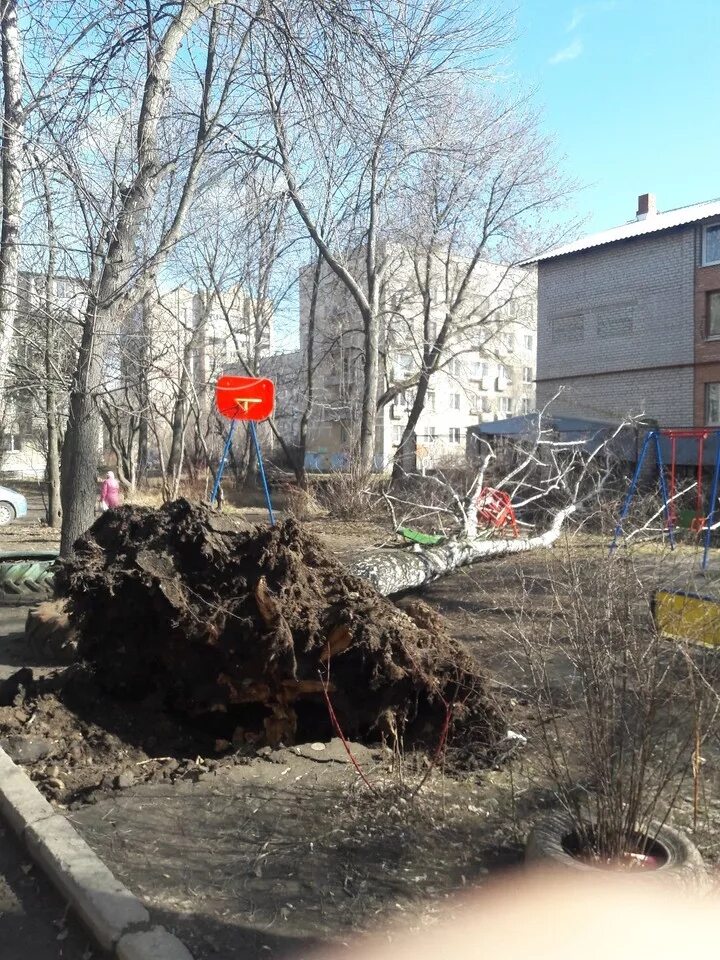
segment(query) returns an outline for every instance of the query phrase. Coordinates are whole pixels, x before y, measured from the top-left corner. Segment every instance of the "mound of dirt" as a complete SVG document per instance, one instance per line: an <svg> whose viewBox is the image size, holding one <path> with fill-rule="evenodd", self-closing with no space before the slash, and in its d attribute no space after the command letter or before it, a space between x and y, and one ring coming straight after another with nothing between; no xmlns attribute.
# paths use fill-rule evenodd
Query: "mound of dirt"
<svg viewBox="0 0 720 960"><path fill-rule="evenodd" d="M443 739L451 716L455 735L474 741L479 751L491 749L505 729L474 662L446 632L440 619L418 601L401 610L364 581L350 575L298 521L288 520L273 528L242 529L206 508L180 499L157 510L127 506L105 513L76 545L75 555L64 563L56 576L56 590L65 598L81 658L91 667L98 694L138 701L151 699L194 723L228 746L326 739L338 734L369 742L400 736L432 745Z"/></svg>

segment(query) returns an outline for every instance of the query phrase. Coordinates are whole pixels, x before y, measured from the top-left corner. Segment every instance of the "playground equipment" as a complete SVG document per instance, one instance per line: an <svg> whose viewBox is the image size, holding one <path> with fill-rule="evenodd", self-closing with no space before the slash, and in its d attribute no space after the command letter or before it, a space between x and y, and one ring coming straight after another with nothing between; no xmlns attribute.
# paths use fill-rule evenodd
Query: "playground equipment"
<svg viewBox="0 0 720 960"><path fill-rule="evenodd" d="M271 380L264 378L223 375L218 380L216 386L216 406L219 413L231 421L210 497L210 503L214 504L217 500L223 474L231 446L236 423L241 420L247 423L254 448L271 526L275 524L274 515L255 423L266 419L273 415L275 402L275 387Z"/></svg>
<svg viewBox="0 0 720 960"><path fill-rule="evenodd" d="M650 448L654 448L669 540L672 550L675 545L675 527L687 526L696 533L704 532L703 571L707 566L713 525L717 512L717 505L720 476L720 428L674 428L649 431L645 436L631 482L623 504L610 548L611 555L622 533L622 525L629 512L638 484L644 462ZM697 440L697 454L696 504L694 514L688 517L688 511L678 511L675 504L676 490L677 443L679 439ZM707 514L704 509L703 494L703 456L706 440L715 437L717 446ZM666 479L661 440L662 436L670 441L670 468L669 487Z"/></svg>
<svg viewBox="0 0 720 960"><path fill-rule="evenodd" d="M516 538L519 534L519 530L514 510L510 496L505 492L489 487L483 487L475 499L478 526L489 526L501 529L506 526L510 525Z"/></svg>

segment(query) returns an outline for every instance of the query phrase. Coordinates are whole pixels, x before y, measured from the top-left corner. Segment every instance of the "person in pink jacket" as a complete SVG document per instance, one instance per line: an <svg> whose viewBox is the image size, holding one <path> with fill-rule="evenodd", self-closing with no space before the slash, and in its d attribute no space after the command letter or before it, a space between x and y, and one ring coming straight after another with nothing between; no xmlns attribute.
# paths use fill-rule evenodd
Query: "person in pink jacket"
<svg viewBox="0 0 720 960"><path fill-rule="evenodd" d="M120 486L112 471L108 471L106 478L102 485L100 496L101 509L104 511L110 508L114 508L120 506Z"/></svg>

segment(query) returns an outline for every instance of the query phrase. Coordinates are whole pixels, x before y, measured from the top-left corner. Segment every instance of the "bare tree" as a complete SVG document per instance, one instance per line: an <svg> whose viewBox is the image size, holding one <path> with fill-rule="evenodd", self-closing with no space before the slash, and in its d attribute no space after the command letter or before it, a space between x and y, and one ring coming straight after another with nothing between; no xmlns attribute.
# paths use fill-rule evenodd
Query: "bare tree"
<svg viewBox="0 0 720 960"><path fill-rule="evenodd" d="M480 14L473 22L465 18L459 6L436 0L429 4L407 5L391 11L371 10L365 20L359 22L351 43L321 44L311 35L306 37L302 57L280 54L271 40L254 48L275 140L264 152L282 171L292 203L327 265L346 288L360 316L362 332L362 381L357 453L362 470L373 468L381 327L380 295L386 264L383 245L394 200L396 178L406 159L405 145L410 131L422 126L428 102L460 63L470 43L486 53L503 39L508 23L501 13ZM347 223L331 246L321 226L320 211L327 208L313 193L314 166L326 176L332 154L334 174L331 181L335 219Z"/></svg>
<svg viewBox="0 0 720 960"><path fill-rule="evenodd" d="M17 312L20 255L19 236L23 201L22 180L24 152L23 147L22 56L16 0L4 0L0 6L0 31L3 83L3 118L0 150L2 157L2 216L0 228L0 421L5 397L5 383Z"/></svg>
<svg viewBox="0 0 720 960"><path fill-rule="evenodd" d="M510 537L490 525L484 530L478 528L477 497L485 485L488 468L497 451L487 442L478 469L464 494L440 478L434 481L448 490L456 522L455 528L443 543L414 551L383 551L367 553L351 565L352 572L370 581L382 593L387 595L419 587L450 572L458 567L492 557L547 547L557 540L567 519L599 504L608 481L614 476L616 457L612 442L631 422L622 422L616 429L585 442L556 440L550 427L545 424L540 413L533 437L516 451L518 460L494 482L494 489L508 494L516 511L532 512L543 522L549 524L544 531L533 536ZM384 497L394 511L394 504L403 502L388 494Z"/></svg>
<svg viewBox="0 0 720 960"><path fill-rule="evenodd" d="M405 451L411 444L434 375L465 352L500 359L500 342L509 318L531 317L535 292L532 271L520 266L530 254L557 242L557 234L542 219L567 196L570 185L559 173L548 141L539 134L527 104L486 97L483 101L450 88L438 102L438 112L428 119L431 134L419 142L405 179L402 251L407 263L404 288L394 279L394 293L387 304L388 355L401 348L410 351L414 361L408 376L391 379L378 399L378 410L402 392L412 389L412 401L394 461L393 481L401 479Z"/></svg>
<svg viewBox="0 0 720 960"><path fill-rule="evenodd" d="M220 116L232 90L233 69L218 80L216 61L219 21L216 9L220 0L196 0L182 3L176 14L168 15L164 33L155 41L155 24L150 16L142 27L148 49L130 168L131 182L114 191L103 239L95 252L101 257L90 289L72 392L63 452L62 475L63 525L60 551L67 555L76 539L92 522L95 498L95 482L99 419L97 392L102 387L105 345L110 334L149 291L174 244L178 241L198 184L202 166L218 131ZM163 115L171 94L171 70L180 49L195 25L210 10L204 65L199 81L200 94L194 135L187 156L163 157L164 137ZM171 174L173 191L177 198L164 220L151 252L138 263L136 258L138 239L152 212L162 186ZM230 66L239 63L247 27Z"/></svg>

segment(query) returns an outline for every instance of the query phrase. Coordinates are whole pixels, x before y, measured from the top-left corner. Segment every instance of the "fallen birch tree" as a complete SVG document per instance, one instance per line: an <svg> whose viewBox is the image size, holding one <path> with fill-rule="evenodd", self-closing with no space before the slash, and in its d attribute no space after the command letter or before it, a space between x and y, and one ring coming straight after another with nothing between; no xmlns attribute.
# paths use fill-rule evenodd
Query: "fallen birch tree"
<svg viewBox="0 0 720 960"><path fill-rule="evenodd" d="M562 441L552 439L553 431L546 424L545 407L538 415L533 437L511 448L516 462L503 477L493 481L493 489L509 495L516 514L533 507L549 518L548 529L534 535L513 537L500 530L479 528L477 502L486 486L490 465L496 458L496 451L486 440L478 441L483 448L477 472L463 498L442 477L429 478L447 491L449 506L441 508L454 516L457 529L442 542L433 546L403 550L380 550L368 552L349 564L350 572L370 582L382 595L389 596L420 588L460 567L487 559L550 547L560 536L565 522L593 502L600 505L603 492L617 462L612 443L622 431L633 426L633 421L625 421L612 431L605 429L589 439ZM401 498L385 494L396 530L400 526L394 504L403 502ZM549 508L544 505L553 500L563 505Z"/></svg>
<svg viewBox="0 0 720 960"><path fill-rule="evenodd" d="M364 555L349 565L349 572L368 581L383 595L390 596L409 590L416 589L451 572L457 568L490 558L534 550L550 546L559 538L565 520L579 508L573 504L557 512L549 530L532 537L522 537L511 539L458 538L418 550L377 550Z"/></svg>

